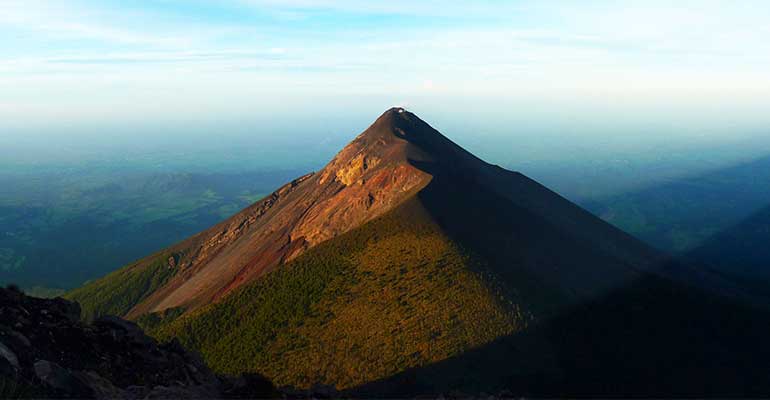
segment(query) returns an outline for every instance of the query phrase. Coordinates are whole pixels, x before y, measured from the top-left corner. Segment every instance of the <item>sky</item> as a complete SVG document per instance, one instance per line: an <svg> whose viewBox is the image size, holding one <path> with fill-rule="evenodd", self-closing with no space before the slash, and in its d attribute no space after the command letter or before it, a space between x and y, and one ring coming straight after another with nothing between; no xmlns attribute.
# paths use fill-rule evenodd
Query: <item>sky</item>
<svg viewBox="0 0 770 400"><path fill-rule="evenodd" d="M521 130L551 120L551 132L577 124L604 133L628 128L640 135L656 127L658 136L668 136L671 130L697 131L716 126L715 134L726 135L739 121L744 132L764 125L770 90L770 4L765 0L628 1L602 0L475 1L229 0L0 0L0 146L34 135L61 139L76 132L94 132L112 139L155 134L159 131L185 131L179 127L197 127L202 136L214 129L239 131L238 122L249 121L250 134L267 136L287 131L288 127L352 129L351 138L388 106L404 105L449 130L461 131L466 118L496 122L467 126L506 134L501 127L515 121Z"/></svg>

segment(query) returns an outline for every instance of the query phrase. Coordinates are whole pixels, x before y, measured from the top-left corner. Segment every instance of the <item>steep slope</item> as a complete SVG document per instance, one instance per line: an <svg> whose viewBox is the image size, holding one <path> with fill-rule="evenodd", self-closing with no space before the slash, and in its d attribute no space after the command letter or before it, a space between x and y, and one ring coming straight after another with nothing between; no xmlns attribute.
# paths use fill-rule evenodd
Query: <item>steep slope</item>
<svg viewBox="0 0 770 400"><path fill-rule="evenodd" d="M118 311L130 318L174 308L192 310L215 301L243 284L254 280L323 241L335 237L379 216L418 194L425 199L428 211L453 234L473 240L487 236L476 234L490 228L481 224L470 224L479 210L490 207L488 200L502 213L527 220L527 224L508 221L494 246L478 243L490 256L507 259L511 241L530 243L533 247L525 253L513 252L523 267L553 285L567 287L578 297L602 290L634 277L638 270L648 269L658 261L655 254L633 239L523 176L485 163L452 142L413 114L394 107L386 112L345 148L321 171L298 178L230 219L181 243L71 293L69 297L81 302L87 315ZM134 278L145 276L148 270L157 269L158 263L165 263L170 277L158 287L127 277L125 270L132 270ZM115 283L136 289L126 312L126 294L109 290ZM591 274L573 267L582 258L594 265ZM492 214L487 222L499 225L507 222ZM533 229L546 236L552 234L557 236L537 238L528 232ZM558 243L561 252L550 251ZM462 210L454 206L464 201Z"/></svg>
<svg viewBox="0 0 770 400"><path fill-rule="evenodd" d="M140 322L152 327L155 335L163 339L178 337L187 345L200 350L212 367L219 372L263 371L279 384L306 387L319 382L345 388L388 376L403 369L435 362L524 328L531 317L504 293L484 265L462 250L436 226L418 200L412 199L372 222L313 248L280 269L224 298L222 302L203 308L175 320L173 314L164 321L141 318Z"/></svg>

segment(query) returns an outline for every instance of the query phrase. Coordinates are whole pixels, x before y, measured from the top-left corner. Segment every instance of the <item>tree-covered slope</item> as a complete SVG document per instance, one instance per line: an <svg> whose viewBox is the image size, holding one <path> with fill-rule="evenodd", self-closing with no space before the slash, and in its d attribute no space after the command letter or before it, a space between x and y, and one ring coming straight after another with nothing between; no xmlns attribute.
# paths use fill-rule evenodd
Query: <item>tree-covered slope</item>
<svg viewBox="0 0 770 400"><path fill-rule="evenodd" d="M214 370L225 373L260 372L279 384L307 387L320 382L346 388L389 376L406 369L431 364L521 330L531 318L509 294L503 292L482 264L461 249L441 231L417 200L413 199L384 216L346 234L317 246L295 260L263 278L231 294L222 301L165 323L154 322L147 325L161 339L177 337L186 345L199 350Z"/></svg>
<svg viewBox="0 0 770 400"><path fill-rule="evenodd" d="M765 343L770 317L766 309L753 307L685 285L661 278L647 277L587 302L561 311L530 325L527 329L504 337L446 360L423 367L408 370L385 379L348 390L345 395L355 398L405 398L452 393L472 396L481 393L507 393L507 397L556 398L766 398L770 392L770 349Z"/></svg>
<svg viewBox="0 0 770 400"><path fill-rule="evenodd" d="M83 318L90 320L103 315L125 315L130 309L168 281L178 270L174 268L175 258L170 252L160 252L151 257L122 268L106 276L66 293L63 297L73 301L77 301L81 305Z"/></svg>

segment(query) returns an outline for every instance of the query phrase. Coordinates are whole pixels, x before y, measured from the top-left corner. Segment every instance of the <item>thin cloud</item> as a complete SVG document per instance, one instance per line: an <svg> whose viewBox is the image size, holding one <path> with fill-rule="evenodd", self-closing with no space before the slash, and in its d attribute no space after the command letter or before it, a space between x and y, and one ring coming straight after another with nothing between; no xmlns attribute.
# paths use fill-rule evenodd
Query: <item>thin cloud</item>
<svg viewBox="0 0 770 400"><path fill-rule="evenodd" d="M43 35L48 35L60 39L93 39L108 42L130 44L139 44L157 46L176 46L187 44L186 39L171 36L145 33L132 30L125 30L93 22L96 16L94 12L89 10L63 6L62 3L55 3L31 0L5 0L0 7L0 28L10 26Z"/></svg>
<svg viewBox="0 0 770 400"><path fill-rule="evenodd" d="M379 1L333 0L235 0L237 4L258 8L263 11L290 12L297 14L314 11L332 11L359 14L429 16L442 17L465 17L473 15L500 15L496 13L513 12L530 8L521 2L478 1L470 2L459 0L429 0L415 1L401 0Z"/></svg>
<svg viewBox="0 0 770 400"><path fill-rule="evenodd" d="M755 8L741 8L731 2L706 1L681 5L652 0L634 6L608 1L575 2L570 0L501 2L422 1L236 0L200 2L204 12L181 0L171 1L158 8L143 2L82 3L78 1L0 0L0 35L13 38L0 54L0 99L13 105L15 95L37 105L67 103L73 93L84 99L98 94L103 103L118 102L126 89L151 98L162 87L170 93L192 93L184 100L206 102L213 90L221 98L274 90L277 99L286 91L297 93L359 94L396 93L400 96L429 93L448 97L467 93L492 94L578 91L735 90L769 93L770 33L765 22L770 18L770 7L764 2L746 1ZM100 88L99 93L87 93L88 88Z"/></svg>
<svg viewBox="0 0 770 400"><path fill-rule="evenodd" d="M273 49L268 49L264 51L247 50L213 51L196 52L194 51L172 52L165 51L161 52L129 53L121 53L101 55L57 57L45 59L45 63L86 64L109 64L132 63L202 63L214 61L253 60L278 60L285 59L284 52L277 52Z"/></svg>

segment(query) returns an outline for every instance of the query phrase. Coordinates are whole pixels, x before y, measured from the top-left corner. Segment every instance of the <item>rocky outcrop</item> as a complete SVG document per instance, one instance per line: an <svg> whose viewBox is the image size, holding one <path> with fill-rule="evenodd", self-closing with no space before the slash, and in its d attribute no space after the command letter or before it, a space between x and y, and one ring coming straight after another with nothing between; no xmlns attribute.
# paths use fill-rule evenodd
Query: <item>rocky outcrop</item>
<svg viewBox="0 0 770 400"><path fill-rule="evenodd" d="M183 268L199 265L208 261L211 256L215 254L222 248L238 239L246 230L266 213L277 203L294 190L303 182L314 175L309 173L292 181L275 191L265 198L249 207L223 224L220 231L216 232L203 243L200 246L188 259L184 260Z"/></svg>
<svg viewBox="0 0 770 400"><path fill-rule="evenodd" d="M275 397L280 395L268 380L257 375L239 378L220 377L212 373L197 354L187 351L175 340L168 343L159 343L146 335L136 324L116 317L104 316L87 325L81 321L79 304L60 299L39 299L26 296L17 289L10 287L0 290L0 398L28 397L39 398L99 398L122 399L170 398Z"/></svg>

